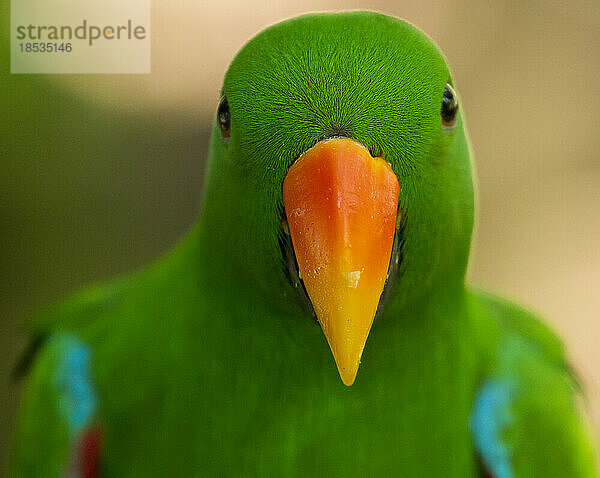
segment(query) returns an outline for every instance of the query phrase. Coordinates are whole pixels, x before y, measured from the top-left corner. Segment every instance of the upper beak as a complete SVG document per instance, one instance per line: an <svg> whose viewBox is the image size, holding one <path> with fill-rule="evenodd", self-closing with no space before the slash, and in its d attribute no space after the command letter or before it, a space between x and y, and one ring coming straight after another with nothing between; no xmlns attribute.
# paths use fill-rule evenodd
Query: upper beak
<svg viewBox="0 0 600 478"><path fill-rule="evenodd" d="M283 198L292 242L300 273L320 324L331 348L342 381L348 386L354 383L363 349L371 327L385 283L393 245L398 205L399 186L397 178L390 165L381 158L373 158L364 146L348 137L322 140L302 155L290 168L283 183Z"/></svg>

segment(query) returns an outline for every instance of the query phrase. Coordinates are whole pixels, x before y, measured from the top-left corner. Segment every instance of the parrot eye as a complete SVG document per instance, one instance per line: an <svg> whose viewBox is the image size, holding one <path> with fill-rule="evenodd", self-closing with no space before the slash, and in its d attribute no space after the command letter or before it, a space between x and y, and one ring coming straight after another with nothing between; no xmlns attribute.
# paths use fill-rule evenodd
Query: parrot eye
<svg viewBox="0 0 600 478"><path fill-rule="evenodd" d="M217 118L218 122L223 138L230 138L230 127L231 117L227 97L223 96L219 104L217 114Z"/></svg>
<svg viewBox="0 0 600 478"><path fill-rule="evenodd" d="M458 100L455 92L451 85L447 83L444 90L443 95L440 113L441 113L442 125L446 128L451 128L455 125L456 117L458 109Z"/></svg>

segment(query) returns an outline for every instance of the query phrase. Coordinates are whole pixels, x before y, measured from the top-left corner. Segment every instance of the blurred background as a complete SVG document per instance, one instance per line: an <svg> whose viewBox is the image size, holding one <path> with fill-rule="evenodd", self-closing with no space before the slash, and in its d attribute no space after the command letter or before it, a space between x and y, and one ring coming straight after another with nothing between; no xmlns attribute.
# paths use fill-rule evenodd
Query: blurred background
<svg viewBox="0 0 600 478"><path fill-rule="evenodd" d="M479 191L479 217L469 275L471 282L508 297L543 315L566 341L572 362L584 381L593 428L600 439L600 349L598 345L600 300L600 121L600 3L596 0L496 1L397 1L281 0L261 3L245 0L187 0L154 2L152 8L152 75L10 75L8 51L9 2L0 2L0 412L0 470L3 465L21 388L9 382L9 371L26 344L25 321L34 311L82 287L132 271L168 250L194 221L198 208L210 128L226 66L246 39L275 21L308 11L365 8L403 17L427 32L446 53L466 114L476 160Z"/></svg>

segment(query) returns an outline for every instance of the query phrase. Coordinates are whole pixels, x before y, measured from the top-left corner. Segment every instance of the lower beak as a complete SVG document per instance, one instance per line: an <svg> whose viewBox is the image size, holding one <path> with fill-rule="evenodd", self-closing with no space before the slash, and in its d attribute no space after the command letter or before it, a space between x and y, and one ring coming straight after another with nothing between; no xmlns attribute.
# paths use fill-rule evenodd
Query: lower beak
<svg viewBox="0 0 600 478"><path fill-rule="evenodd" d="M374 158L362 144L347 138L336 138L321 141L302 155L290 168L283 184L283 197L287 219L300 274L316 314L333 354L342 381L348 386L354 383L363 349L373 322L385 283L394 239L399 189L398 180L390 165L381 158Z"/></svg>

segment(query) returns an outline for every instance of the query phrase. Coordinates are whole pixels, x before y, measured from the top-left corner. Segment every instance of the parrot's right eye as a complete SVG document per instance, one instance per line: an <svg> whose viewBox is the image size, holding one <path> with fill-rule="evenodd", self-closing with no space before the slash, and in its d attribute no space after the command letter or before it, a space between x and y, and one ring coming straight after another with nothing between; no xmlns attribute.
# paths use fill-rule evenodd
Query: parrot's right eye
<svg viewBox="0 0 600 478"><path fill-rule="evenodd" d="M227 97L223 96L219 104L217 114L217 119L221 133L223 138L230 138L230 129L231 117Z"/></svg>
<svg viewBox="0 0 600 478"><path fill-rule="evenodd" d="M452 87L449 83L447 83L444 90L443 95L441 108L440 112L442 120L442 124L446 129L450 129L454 127L456 120L457 113L458 109L458 101L456 93Z"/></svg>

